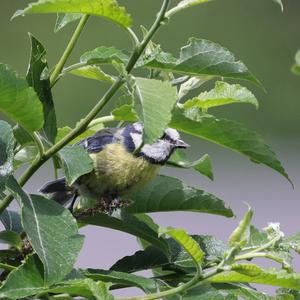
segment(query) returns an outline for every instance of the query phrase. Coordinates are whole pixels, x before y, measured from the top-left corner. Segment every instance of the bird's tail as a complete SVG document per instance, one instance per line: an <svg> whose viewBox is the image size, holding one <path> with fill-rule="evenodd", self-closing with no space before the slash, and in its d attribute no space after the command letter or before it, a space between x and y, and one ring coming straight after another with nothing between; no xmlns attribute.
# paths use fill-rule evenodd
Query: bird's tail
<svg viewBox="0 0 300 300"><path fill-rule="evenodd" d="M42 194L50 195L49 196L50 198L55 201L63 205L70 201L74 196L76 192L74 188L68 186L65 178L61 178L56 180L48 182L42 186L39 190Z"/></svg>

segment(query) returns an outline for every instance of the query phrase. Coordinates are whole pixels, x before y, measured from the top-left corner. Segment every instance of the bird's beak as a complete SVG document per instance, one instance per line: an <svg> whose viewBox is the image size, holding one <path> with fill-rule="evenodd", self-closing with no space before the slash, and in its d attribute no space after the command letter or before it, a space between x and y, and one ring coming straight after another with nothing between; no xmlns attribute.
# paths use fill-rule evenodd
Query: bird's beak
<svg viewBox="0 0 300 300"><path fill-rule="evenodd" d="M176 147L181 148L186 148L190 147L190 145L186 143L182 140L177 140L176 143Z"/></svg>

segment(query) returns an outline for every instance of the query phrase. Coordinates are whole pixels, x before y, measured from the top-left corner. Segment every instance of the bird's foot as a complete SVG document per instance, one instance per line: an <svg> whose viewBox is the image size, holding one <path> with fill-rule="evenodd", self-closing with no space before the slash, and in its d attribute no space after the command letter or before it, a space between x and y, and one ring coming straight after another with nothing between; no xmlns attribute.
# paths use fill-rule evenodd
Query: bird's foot
<svg viewBox="0 0 300 300"><path fill-rule="evenodd" d="M100 202L100 207L102 207L102 211L110 215L112 215L112 214L115 210L127 207L131 205L132 203L132 201L131 200L127 200L117 197L108 202L102 199Z"/></svg>
<svg viewBox="0 0 300 300"><path fill-rule="evenodd" d="M115 210L123 208L128 207L132 204L132 200L122 199L118 197L111 199L103 198L99 201L95 207L86 209L79 212L75 214L76 217L93 216L97 214L98 213L104 213L110 215L112 215Z"/></svg>

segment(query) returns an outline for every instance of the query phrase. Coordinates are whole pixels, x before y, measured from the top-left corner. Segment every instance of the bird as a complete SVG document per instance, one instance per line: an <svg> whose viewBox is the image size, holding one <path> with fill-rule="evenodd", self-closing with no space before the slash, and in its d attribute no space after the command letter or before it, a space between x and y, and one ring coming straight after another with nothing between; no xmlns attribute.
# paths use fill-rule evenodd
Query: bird
<svg viewBox="0 0 300 300"><path fill-rule="evenodd" d="M156 177L161 166L165 164L176 149L180 148L184 149L190 146L182 140L177 130L172 128L167 128L161 137L151 144L143 144L144 129L141 122L135 122L120 128L105 128L97 132L93 135L78 142L76 145L84 148L88 153L93 162L93 171L78 178L72 186L68 186L65 178L61 178L46 183L39 191L43 194L49 195L51 199L64 205L72 199L69 209L73 212L73 207L77 197L82 196L98 200L103 199L108 203L117 203L123 196L141 188L146 184Z"/></svg>

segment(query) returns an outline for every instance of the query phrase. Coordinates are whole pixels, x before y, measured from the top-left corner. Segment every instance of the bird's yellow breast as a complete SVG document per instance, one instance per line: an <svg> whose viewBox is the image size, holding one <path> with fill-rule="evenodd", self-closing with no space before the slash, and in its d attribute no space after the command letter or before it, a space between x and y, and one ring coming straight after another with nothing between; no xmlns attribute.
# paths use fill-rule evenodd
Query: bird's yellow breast
<svg viewBox="0 0 300 300"><path fill-rule="evenodd" d="M99 189L99 193L107 191L114 191L120 194L123 194L128 192L135 188L137 188L151 180L157 175L160 167L150 163L141 157L137 157L130 153L120 144L108 144L101 152L89 154L94 163L94 178L90 184L95 190Z"/></svg>

